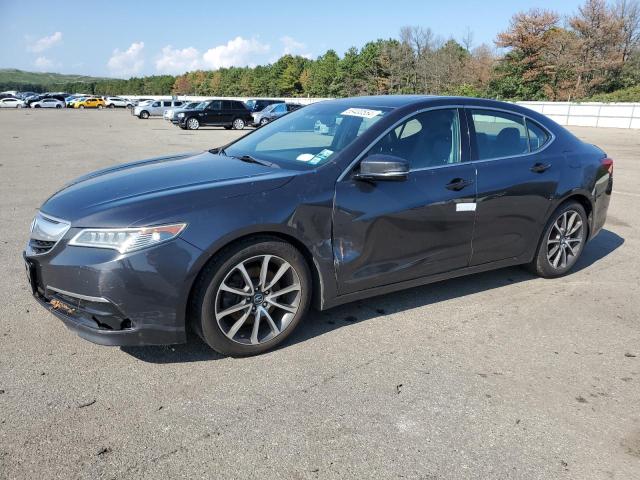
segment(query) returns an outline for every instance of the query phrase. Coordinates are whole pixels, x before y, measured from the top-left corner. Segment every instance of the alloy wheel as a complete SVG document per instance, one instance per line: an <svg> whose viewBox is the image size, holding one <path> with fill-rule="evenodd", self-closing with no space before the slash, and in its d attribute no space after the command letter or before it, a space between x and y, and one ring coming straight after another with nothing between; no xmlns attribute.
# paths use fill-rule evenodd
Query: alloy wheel
<svg viewBox="0 0 640 480"><path fill-rule="evenodd" d="M190 130L195 130L199 128L199 122L196 118L192 118L188 120L187 125Z"/></svg>
<svg viewBox="0 0 640 480"><path fill-rule="evenodd" d="M244 129L245 125L245 122L241 119L237 118L239 119L234 120L233 124L233 128L239 130L240 130Z"/></svg>
<svg viewBox="0 0 640 480"><path fill-rule="evenodd" d="M567 210L560 215L551 227L547 240L547 259L550 265L555 269L563 269L573 264L576 260L581 250L584 239L584 225L580 214L574 210Z"/></svg>
<svg viewBox="0 0 640 480"><path fill-rule="evenodd" d="M242 261L230 269L218 288L215 299L215 319L220 329L226 337L235 342L247 345L258 345L271 340L284 332L291 323L300 307L301 295L300 275L290 263L275 255L258 255Z"/></svg>

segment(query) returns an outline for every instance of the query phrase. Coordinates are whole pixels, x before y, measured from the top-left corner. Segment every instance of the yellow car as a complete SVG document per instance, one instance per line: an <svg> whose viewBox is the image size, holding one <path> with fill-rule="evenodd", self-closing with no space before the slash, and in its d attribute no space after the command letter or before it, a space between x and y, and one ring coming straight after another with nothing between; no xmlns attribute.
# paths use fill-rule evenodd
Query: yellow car
<svg viewBox="0 0 640 480"><path fill-rule="evenodd" d="M73 108L78 108L82 109L87 108L96 108L103 109L106 105L104 100L100 98L90 97L92 98L87 98L73 103Z"/></svg>

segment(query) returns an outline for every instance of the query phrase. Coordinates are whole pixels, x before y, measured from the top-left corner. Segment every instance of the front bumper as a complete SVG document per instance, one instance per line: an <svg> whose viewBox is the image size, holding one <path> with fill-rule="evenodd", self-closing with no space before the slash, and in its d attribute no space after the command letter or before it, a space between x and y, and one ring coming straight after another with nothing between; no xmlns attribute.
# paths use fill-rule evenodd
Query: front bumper
<svg viewBox="0 0 640 480"><path fill-rule="evenodd" d="M191 272L202 251L179 238L158 246L124 255L112 250L66 246L68 240L73 234L73 228L65 238L50 251L44 254L34 254L29 245L23 254L33 294L38 303L62 320L67 327L83 338L102 345L134 346L184 343L186 339L186 307L189 290L195 276Z"/></svg>

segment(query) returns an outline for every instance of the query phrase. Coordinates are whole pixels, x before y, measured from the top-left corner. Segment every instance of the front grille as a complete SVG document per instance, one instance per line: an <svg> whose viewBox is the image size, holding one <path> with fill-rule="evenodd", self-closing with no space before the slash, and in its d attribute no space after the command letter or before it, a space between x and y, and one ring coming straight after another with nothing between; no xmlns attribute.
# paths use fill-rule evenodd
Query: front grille
<svg viewBox="0 0 640 480"><path fill-rule="evenodd" d="M46 241L42 240L30 239L29 244L32 250L37 254L42 254L46 253L52 249L56 242L54 241Z"/></svg>
<svg viewBox="0 0 640 480"><path fill-rule="evenodd" d="M63 238L70 227L70 222L45 215L40 212L38 212L31 225L31 231L28 245L33 254L38 255L44 254L52 250L58 241Z"/></svg>

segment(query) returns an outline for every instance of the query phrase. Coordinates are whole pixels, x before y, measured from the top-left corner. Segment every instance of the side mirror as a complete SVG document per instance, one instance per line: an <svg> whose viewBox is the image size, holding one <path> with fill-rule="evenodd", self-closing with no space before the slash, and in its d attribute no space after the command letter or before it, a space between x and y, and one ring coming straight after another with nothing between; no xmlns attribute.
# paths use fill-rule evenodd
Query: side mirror
<svg viewBox="0 0 640 480"><path fill-rule="evenodd" d="M409 172L409 164L407 160L397 156L382 154L372 154L360 162L360 171L353 177L358 180L389 181L399 181L406 180Z"/></svg>

